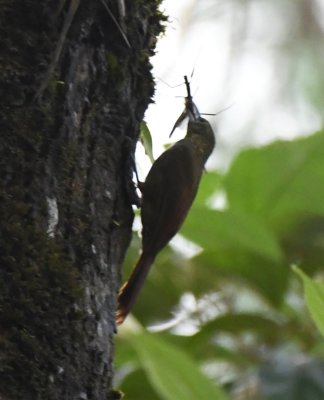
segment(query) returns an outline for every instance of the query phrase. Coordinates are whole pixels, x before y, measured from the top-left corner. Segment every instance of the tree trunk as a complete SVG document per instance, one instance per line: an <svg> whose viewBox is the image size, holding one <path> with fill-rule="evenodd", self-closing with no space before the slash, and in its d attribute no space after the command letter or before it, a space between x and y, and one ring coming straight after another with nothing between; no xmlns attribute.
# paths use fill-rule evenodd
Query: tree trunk
<svg viewBox="0 0 324 400"><path fill-rule="evenodd" d="M0 8L0 136L0 212L1 218L0 241L0 400L33 399L108 399L112 389L113 336L115 332L116 293L120 282L120 268L130 239L133 214L131 205L133 196L131 159L139 133L139 125L154 90L149 61L163 18L157 9L159 1L128 0L124 11L122 0L60 0L2 0Z"/></svg>

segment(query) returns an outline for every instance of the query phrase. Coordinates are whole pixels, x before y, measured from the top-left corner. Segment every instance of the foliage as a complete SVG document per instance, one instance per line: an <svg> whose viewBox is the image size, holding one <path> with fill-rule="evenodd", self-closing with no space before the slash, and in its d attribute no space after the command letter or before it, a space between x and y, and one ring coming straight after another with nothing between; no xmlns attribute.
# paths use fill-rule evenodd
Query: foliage
<svg viewBox="0 0 324 400"><path fill-rule="evenodd" d="M217 381L233 399L319 399L323 397L324 389L316 374L324 365L320 359L324 354L323 340L316 326L323 334L324 285L308 277L320 274L323 266L324 196L324 169L322 165L324 153L324 131L291 141L277 141L261 148L245 149L237 156L226 174L208 172L204 175L197 199L181 231L181 247L175 241L159 255L134 310L135 317L145 325L151 324L151 333L139 334L132 319L128 320L129 330L123 327L119 336L117 361L121 387L135 399L173 399L190 398L171 394L184 387L198 399L224 398L224 394L212 395L208 393ZM136 258L140 244L137 238L129 253L125 275ZM202 381L201 371L207 374L213 384L201 383L206 389L198 396L195 391ZM301 280L291 269L292 264L300 266L296 270L303 281L307 308L303 301ZM308 383L297 390L297 378L302 373ZM141 385L140 395L133 397L140 378ZM197 245L192 257L190 241Z"/></svg>
<svg viewBox="0 0 324 400"><path fill-rule="evenodd" d="M174 400L191 400L209 398L225 400L225 395L202 373L194 362L184 351L177 348L160 338L156 338L151 334L133 335L131 341L138 354L139 359L144 368L149 380L156 391L163 399Z"/></svg>
<svg viewBox="0 0 324 400"><path fill-rule="evenodd" d="M317 282L311 279L299 269L295 267L294 270L299 274L303 281L304 286L305 296L306 303L312 317L318 328L324 337L324 317L323 313L324 305L324 282Z"/></svg>
<svg viewBox="0 0 324 400"><path fill-rule="evenodd" d="M153 151L153 146L152 137L150 132L144 119L141 123L140 128L140 140L145 150L146 155L148 156L152 164L154 162Z"/></svg>

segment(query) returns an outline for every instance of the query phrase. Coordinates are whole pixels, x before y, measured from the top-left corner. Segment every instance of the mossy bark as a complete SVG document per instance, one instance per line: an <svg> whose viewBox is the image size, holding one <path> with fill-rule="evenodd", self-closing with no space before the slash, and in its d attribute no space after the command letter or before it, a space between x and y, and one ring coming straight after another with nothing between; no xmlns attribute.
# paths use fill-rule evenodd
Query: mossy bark
<svg viewBox="0 0 324 400"><path fill-rule="evenodd" d="M0 9L0 163L1 167L0 186L0 399L93 399L109 399L112 386L113 339L115 328L116 293L120 282L120 268L130 239L133 216L132 207L132 164L130 160L138 138L140 122L153 93L153 82L149 63L163 19L157 9L159 1L127 1L125 15L115 1L87 0L3 0Z"/></svg>

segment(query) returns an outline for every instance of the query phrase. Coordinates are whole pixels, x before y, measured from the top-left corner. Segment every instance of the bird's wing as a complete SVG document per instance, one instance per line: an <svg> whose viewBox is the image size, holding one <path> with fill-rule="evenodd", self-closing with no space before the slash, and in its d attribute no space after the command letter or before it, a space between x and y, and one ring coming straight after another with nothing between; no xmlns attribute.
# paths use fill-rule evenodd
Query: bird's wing
<svg viewBox="0 0 324 400"><path fill-rule="evenodd" d="M153 165L144 184L143 193L142 215L143 233L143 250L148 251L157 252L164 247L180 228L196 194L198 183L195 173L193 164L191 151L189 147L179 142L160 156Z"/></svg>

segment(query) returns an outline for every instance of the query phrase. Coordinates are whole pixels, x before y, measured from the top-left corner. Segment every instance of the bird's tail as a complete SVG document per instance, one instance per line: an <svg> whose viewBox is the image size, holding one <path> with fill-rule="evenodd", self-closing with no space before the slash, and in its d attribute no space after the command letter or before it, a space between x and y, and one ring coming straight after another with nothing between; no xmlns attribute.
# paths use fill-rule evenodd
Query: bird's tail
<svg viewBox="0 0 324 400"><path fill-rule="evenodd" d="M118 295L118 306L116 316L116 322L118 325L122 324L125 319L130 311L135 302L151 266L155 257L142 253L137 262L133 270L129 279L121 288Z"/></svg>

